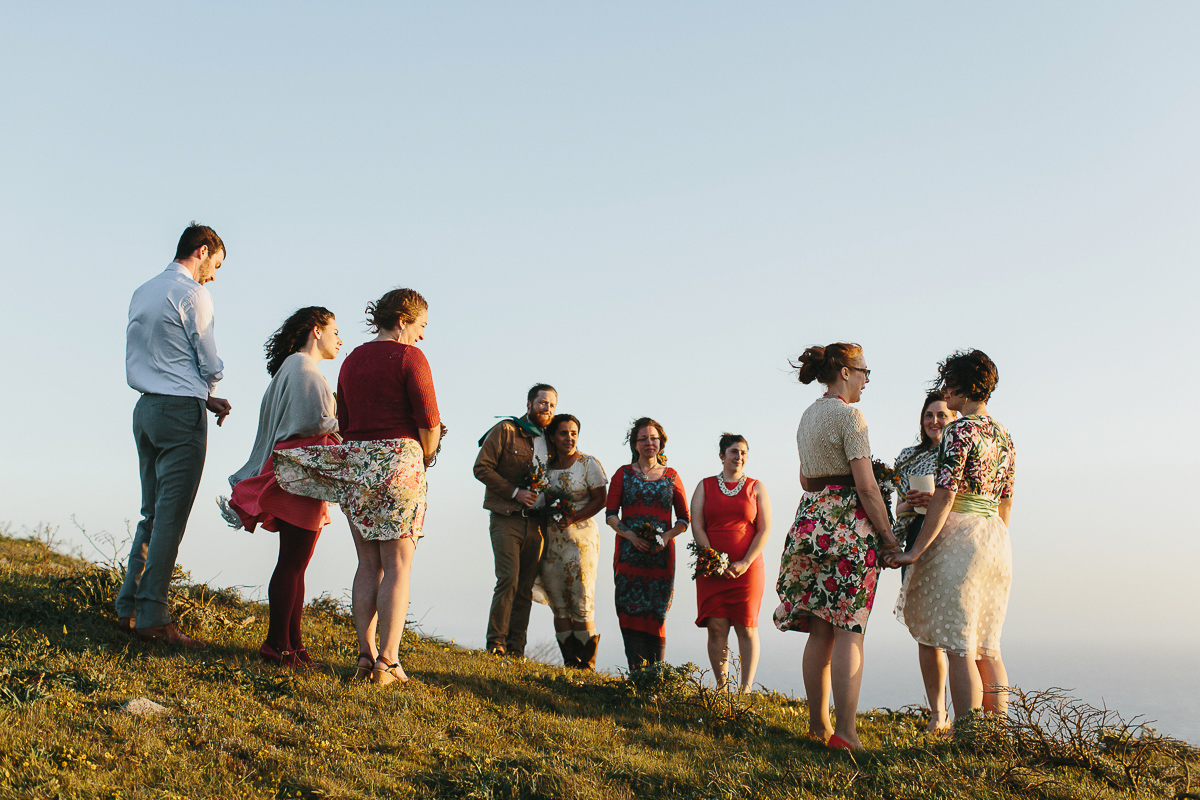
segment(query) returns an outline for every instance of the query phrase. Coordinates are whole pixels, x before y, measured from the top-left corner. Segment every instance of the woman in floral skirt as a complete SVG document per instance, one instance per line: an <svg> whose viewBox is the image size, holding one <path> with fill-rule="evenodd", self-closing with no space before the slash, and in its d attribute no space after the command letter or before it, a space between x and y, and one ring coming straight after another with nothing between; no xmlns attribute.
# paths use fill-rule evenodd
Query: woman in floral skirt
<svg viewBox="0 0 1200 800"><path fill-rule="evenodd" d="M955 353L939 365L940 388L949 408L963 415L944 429L939 450L934 492L922 530L910 552L887 556L890 565L910 565L895 612L919 643L949 652L949 683L956 719L974 708L1006 715L1008 678L1000 653L1000 638L1013 576L1008 526L1014 489L1015 453L1009 432L988 414L987 403L999 379L995 365L986 354L975 350Z"/></svg>
<svg viewBox="0 0 1200 800"><path fill-rule="evenodd" d="M417 343L424 339L428 305L422 296L411 289L395 289L367 307L368 322L378 336L357 348L346 358L338 379L337 413L344 444L326 447L308 447L276 451L274 464L277 481L286 491L340 503L350 525L359 560L353 586L352 605L360 650L356 676L381 686L410 680L399 664L398 653L409 601L411 567L426 511L426 468L432 464L445 429L441 424L429 365Z"/></svg>
<svg viewBox="0 0 1200 800"><path fill-rule="evenodd" d="M803 674L810 715L809 734L837 748L861 749L856 730L856 718L863 663L863 636L873 602L880 565L880 549L899 553L899 544L892 532L884 502L872 470L866 422L861 412L850 405L859 401L870 374L859 345L842 342L805 349L798 362L798 380L806 385L819 380L827 391L803 413L797 434L803 496L783 550L777 587L781 603L773 615L777 628L810 633L803 656ZM831 689L836 713L836 729L831 725L828 708Z"/></svg>
<svg viewBox="0 0 1200 800"><path fill-rule="evenodd" d="M633 459L630 464L621 466L612 477L606 504L606 522L618 534L614 559L616 607L630 671L665 659L665 618L672 602L675 568L675 538L687 530L690 522L687 501L679 474L666 466L665 449L667 438L664 428L652 418L644 417L634 421L627 437ZM676 521L671 523L673 509Z"/></svg>

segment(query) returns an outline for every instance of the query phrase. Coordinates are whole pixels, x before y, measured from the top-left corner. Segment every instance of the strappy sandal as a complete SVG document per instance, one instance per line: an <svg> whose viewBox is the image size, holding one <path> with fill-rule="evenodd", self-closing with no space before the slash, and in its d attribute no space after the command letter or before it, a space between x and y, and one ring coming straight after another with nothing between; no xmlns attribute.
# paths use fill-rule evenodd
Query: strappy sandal
<svg viewBox="0 0 1200 800"><path fill-rule="evenodd" d="M352 679L354 681L364 681L369 679L372 675L375 659L367 653L358 653L358 661L355 673ZM370 666L366 667L361 666L364 660L370 662Z"/></svg>
<svg viewBox="0 0 1200 800"><path fill-rule="evenodd" d="M403 677L395 671L400 669L399 663L388 664L383 658L377 658L374 666L370 674L370 679L373 684L380 687L389 685L399 681L402 685L408 683L410 679L406 676ZM378 666L381 664L385 667L382 669Z"/></svg>

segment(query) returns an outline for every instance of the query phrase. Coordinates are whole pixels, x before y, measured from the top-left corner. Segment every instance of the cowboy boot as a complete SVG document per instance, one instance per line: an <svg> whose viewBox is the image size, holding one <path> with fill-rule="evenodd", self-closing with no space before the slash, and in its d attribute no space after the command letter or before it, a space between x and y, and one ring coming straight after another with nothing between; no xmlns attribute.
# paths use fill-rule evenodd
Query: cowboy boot
<svg viewBox="0 0 1200 800"><path fill-rule="evenodd" d="M577 664L578 668L594 671L597 658L597 654L600 635L596 634L587 641L578 645L578 660Z"/></svg>
<svg viewBox="0 0 1200 800"><path fill-rule="evenodd" d="M570 668L575 668L579 666L579 652L581 644L573 634L568 636L565 640L559 642L559 646L564 666Z"/></svg>

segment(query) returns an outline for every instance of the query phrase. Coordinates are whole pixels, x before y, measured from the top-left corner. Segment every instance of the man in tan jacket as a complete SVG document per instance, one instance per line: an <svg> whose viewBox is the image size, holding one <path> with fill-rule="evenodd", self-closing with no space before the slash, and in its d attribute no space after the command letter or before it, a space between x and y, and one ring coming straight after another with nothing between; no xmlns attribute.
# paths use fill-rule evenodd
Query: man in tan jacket
<svg viewBox="0 0 1200 800"><path fill-rule="evenodd" d="M474 465L474 476L486 486L483 507L491 512L489 527L495 561L496 583L488 621L486 640L489 652L501 655L523 656L532 601L532 592L543 548L543 521L544 495L530 481L535 462L540 463L543 474L549 459L543 430L552 420L557 403L557 392L548 384L537 384L528 391L526 415L504 419L495 425L480 441L481 448Z"/></svg>

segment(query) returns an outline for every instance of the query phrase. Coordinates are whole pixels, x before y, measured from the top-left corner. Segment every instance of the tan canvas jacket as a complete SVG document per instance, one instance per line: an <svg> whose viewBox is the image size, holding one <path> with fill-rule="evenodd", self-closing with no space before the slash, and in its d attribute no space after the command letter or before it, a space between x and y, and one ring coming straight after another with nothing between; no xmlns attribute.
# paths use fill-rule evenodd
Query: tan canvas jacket
<svg viewBox="0 0 1200 800"><path fill-rule="evenodd" d="M483 441L473 469L475 477L486 486L483 507L494 512L509 514L523 508L512 496L528 472L534 458L533 437L509 420L502 420L487 433Z"/></svg>

